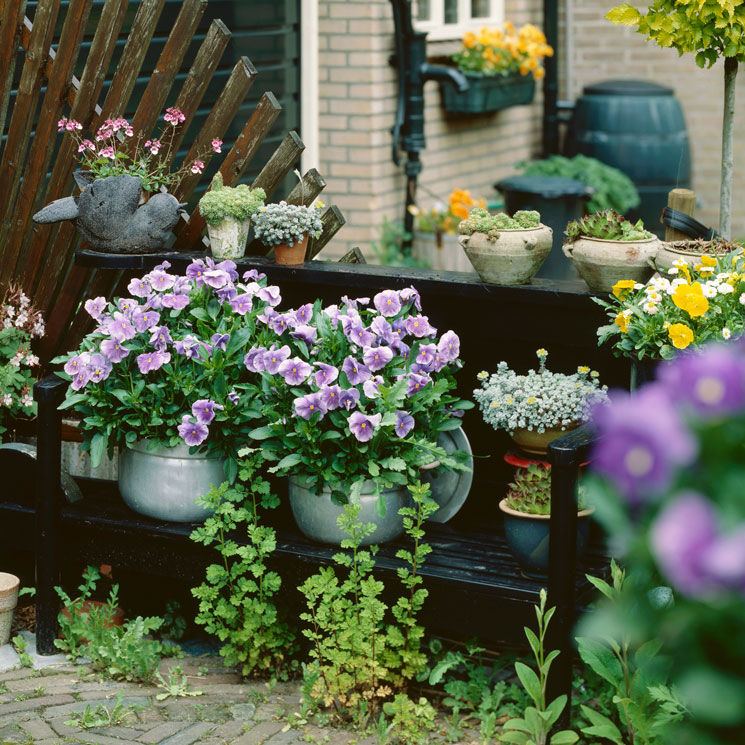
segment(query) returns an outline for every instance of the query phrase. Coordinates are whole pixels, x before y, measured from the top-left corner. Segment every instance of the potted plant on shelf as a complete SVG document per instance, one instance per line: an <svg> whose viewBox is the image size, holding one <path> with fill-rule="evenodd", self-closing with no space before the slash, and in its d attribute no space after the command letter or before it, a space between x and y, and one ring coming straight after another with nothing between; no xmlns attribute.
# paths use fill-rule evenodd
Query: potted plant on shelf
<svg viewBox="0 0 745 745"><path fill-rule="evenodd" d="M674 266L676 261L683 260L691 267L701 264L701 260L704 255L711 257L719 257L742 252L743 248L740 243L728 241L720 237L715 237L710 240L699 239L666 242L662 242L659 250L654 260L655 268L662 274L666 273Z"/></svg>
<svg viewBox="0 0 745 745"><path fill-rule="evenodd" d="M145 139L142 133L135 135L132 125L124 118L107 119L98 129L93 140L81 137L82 126L79 122L63 117L58 123L58 131L68 133L78 144L83 171L76 172L75 180L82 193L78 196L56 200L32 216L35 222L43 224L66 220L74 220L78 232L93 250L109 253L154 253L164 246L179 218L180 202L166 190L188 173L201 174L211 154L221 152L222 140L213 139L210 148L174 172L169 171L175 152L174 142L186 116L177 108L168 108L163 116L165 123L158 138Z"/></svg>
<svg viewBox="0 0 745 745"><path fill-rule="evenodd" d="M516 285L528 283L549 255L552 244L552 229L540 223L540 214L535 211L517 211L512 218L505 214L490 215L488 211L480 208L473 208L466 219L459 224L459 242L482 281L493 284L506 285Z"/></svg>
<svg viewBox="0 0 745 745"><path fill-rule="evenodd" d="M551 505L551 467L543 463L531 463L526 467L518 468L513 482L508 485L507 495L498 503L503 515L505 538L513 554L525 571L545 576L549 567L549 544ZM578 500L577 553L578 559L584 553L589 533L589 516L593 510L584 507L581 486Z"/></svg>
<svg viewBox="0 0 745 745"><path fill-rule="evenodd" d="M245 183L234 187L224 186L221 173L217 171L211 183L210 190L203 195L199 202L200 212L207 225L211 253L217 259L237 259L244 256L252 216L264 205L265 193L262 188L250 189Z"/></svg>
<svg viewBox="0 0 745 745"><path fill-rule="evenodd" d="M572 262L581 276L593 292L609 293L618 280L632 279L640 283L646 282L654 272L654 260L660 247L660 239L644 229L642 220L632 223L613 210L605 210L584 217L567 225L565 233L566 240L563 246L564 253Z"/></svg>
<svg viewBox="0 0 745 745"><path fill-rule="evenodd" d="M254 218L254 234L266 247L274 249L275 260L281 265L299 265L305 262L309 237L317 238L321 235L322 227L320 216L321 203L317 202L313 206L293 205L281 200L281 202L267 205L259 209Z"/></svg>
<svg viewBox="0 0 745 745"><path fill-rule="evenodd" d="M452 56L452 60L469 81L469 89L463 93L458 92L451 86L441 85L444 107L449 113L466 114L494 112L511 106L530 103L533 99L536 81L546 74L541 62L545 57L553 55L553 48L546 43L546 37L540 29L531 24L526 24L517 31L512 23L506 22L503 29L483 27L478 33L468 31L463 35L463 48Z"/></svg>
<svg viewBox="0 0 745 745"><path fill-rule="evenodd" d="M579 366L574 374L555 373L546 368L547 350L539 349L535 352L539 360L538 370L530 369L526 375L519 375L508 367L505 361L499 362L496 373L490 375L485 370L477 374L483 388L474 390L474 397L481 409L484 420L495 429L509 432L516 444L529 453L545 454L549 442L586 421L593 405L607 400L607 387L599 384L598 373L585 366Z"/></svg>
<svg viewBox="0 0 745 745"><path fill-rule="evenodd" d="M449 194L447 206L439 201L427 211L413 205L409 208L416 218L412 249L412 253L416 258L425 262L431 268L439 270L473 272L472 267L468 259L458 246L458 226L461 220L467 219L471 207L486 209L486 201L482 198L474 200L468 190L456 189Z"/></svg>
<svg viewBox="0 0 745 745"><path fill-rule="evenodd" d="M456 455L437 445L438 434L460 428L459 413L471 406L451 392L455 389L454 372L459 368L459 338L450 330L437 339L437 331L422 314L418 292L412 288L403 291L385 290L370 298L342 299L341 305L323 307L319 301L282 314L268 308L259 319L275 334L268 344L251 349L244 360L248 369L262 375L261 392L267 424L254 430L250 435L261 442L266 459L278 462L269 470L289 478L289 499L300 530L313 540L337 544L346 537L335 521L348 501L361 504L360 521L376 523L376 529L363 543L380 543L400 535L404 527L398 510L409 502L406 486L419 480L419 468L439 459L442 468L460 468Z"/></svg>
<svg viewBox="0 0 745 745"><path fill-rule="evenodd" d="M94 467L99 463L104 452L119 448L119 489L125 501L132 509L158 519L187 522L203 519L207 512L193 501L210 490L211 485L236 479L238 449L260 414L250 377L241 364L247 346L254 341L259 313L281 302L278 287L266 286L265 277L250 269L240 282L233 261L215 262L210 258L193 260L183 277L168 273L169 263L165 261L143 277L134 279L128 285L130 296L107 303L104 297L86 301L85 308L98 325L77 351L53 360L65 366L60 375L72 381L62 408L74 410L82 416L83 450L89 450Z"/></svg>

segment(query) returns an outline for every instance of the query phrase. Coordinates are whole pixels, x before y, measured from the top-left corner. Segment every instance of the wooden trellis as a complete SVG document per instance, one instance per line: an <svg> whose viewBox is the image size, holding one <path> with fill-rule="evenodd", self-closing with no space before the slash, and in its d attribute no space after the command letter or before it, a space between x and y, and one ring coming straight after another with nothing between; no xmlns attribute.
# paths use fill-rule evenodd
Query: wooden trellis
<svg viewBox="0 0 745 745"><path fill-rule="evenodd" d="M86 269L73 262L79 239L72 224L35 225L30 218L42 205L71 194L78 155L71 137L65 137L55 151L57 122L62 115L81 121L85 131L93 131L106 119L126 111L165 0L141 0L112 80L101 106L98 102L130 0L105 0L80 78L74 76L92 0L70 0L54 50L52 44L60 12L60 0L39 0L32 23L25 15L25 0L3 0L0 10L0 131L7 134L0 156L0 294L11 281L21 285L47 317L47 332L41 347L45 358L76 345L88 328L88 317L79 311L86 298L115 293L128 278L121 273ZM184 0L134 115L133 128L144 135L150 135L166 103L208 0ZM174 156L201 103L231 34L220 20L211 24L173 104L187 116L177 131ZM222 139L258 74L247 56L239 59L191 146L184 162L189 164L197 153L208 151L212 138ZM226 185L235 185L240 179L282 109L273 93L265 93L219 167ZM296 133L290 131L250 185L262 187L270 198L295 166L305 146ZM175 227L175 251L204 250L204 221L197 208ZM290 202L311 204L326 185L319 173L312 168L286 198ZM323 236L310 244L308 259L316 255L345 222L338 208L331 206L323 212ZM188 173L173 190L180 201L187 201L199 182L199 176ZM24 54L12 115L7 119L18 50ZM254 241L249 247L250 255L266 254L264 247Z"/></svg>

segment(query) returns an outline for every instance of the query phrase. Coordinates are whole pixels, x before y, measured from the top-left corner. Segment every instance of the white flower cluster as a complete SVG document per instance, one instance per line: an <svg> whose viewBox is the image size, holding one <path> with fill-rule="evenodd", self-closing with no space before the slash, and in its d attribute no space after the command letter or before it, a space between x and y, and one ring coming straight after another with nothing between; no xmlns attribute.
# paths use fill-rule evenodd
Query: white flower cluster
<svg viewBox="0 0 745 745"><path fill-rule="evenodd" d="M253 217L254 231L255 236L266 246L271 247L281 244L291 246L300 241L307 232L313 239L320 236L322 229L319 209L315 206L291 205L283 201L267 205L259 210Z"/></svg>
<svg viewBox="0 0 745 745"><path fill-rule="evenodd" d="M545 368L546 350L538 350L540 365L538 370L531 370L525 375L519 375L508 367L505 361L500 362L496 373L481 372L476 376L481 380L482 388L474 390L474 397L481 409L484 420L496 430L502 429L512 433L515 429L524 428L541 433L550 428L565 428L570 425L586 421L593 405L607 400L607 386L599 386L598 373L585 366L578 367L577 372L570 375L551 372Z"/></svg>

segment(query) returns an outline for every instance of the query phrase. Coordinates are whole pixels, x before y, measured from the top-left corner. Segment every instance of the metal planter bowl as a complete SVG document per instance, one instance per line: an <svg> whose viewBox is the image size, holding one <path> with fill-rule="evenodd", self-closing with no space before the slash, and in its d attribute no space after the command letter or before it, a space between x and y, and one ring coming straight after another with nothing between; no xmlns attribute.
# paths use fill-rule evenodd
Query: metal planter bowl
<svg viewBox="0 0 745 745"><path fill-rule="evenodd" d="M294 476L289 478L289 501L298 527L305 536L315 541L338 546L348 536L337 526L337 519L344 511L344 506L332 502L330 496L331 490L327 488L318 496L304 486L304 478ZM403 518L397 513L401 508L412 505L410 494L405 487L384 490L383 494L387 507L385 517L380 518L376 506L378 497L375 493L375 482L369 480L364 482L360 499L361 508L358 519L363 523L375 523L377 527L373 533L362 541L362 545L380 544L395 539L403 533Z"/></svg>
<svg viewBox="0 0 745 745"><path fill-rule="evenodd" d="M163 447L147 452L147 440L141 440L120 451L118 485L123 500L132 510L149 517L171 522L200 522L210 515L210 511L194 503L196 499L208 493L212 487L221 484L224 479L224 458L200 454L190 455L188 446L184 444L170 448Z"/></svg>

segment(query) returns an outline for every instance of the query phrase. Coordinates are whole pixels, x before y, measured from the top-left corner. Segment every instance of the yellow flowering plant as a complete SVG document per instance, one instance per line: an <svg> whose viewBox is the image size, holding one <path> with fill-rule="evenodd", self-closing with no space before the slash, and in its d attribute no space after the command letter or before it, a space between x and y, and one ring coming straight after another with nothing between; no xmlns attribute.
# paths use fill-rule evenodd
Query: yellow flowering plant
<svg viewBox="0 0 745 745"><path fill-rule="evenodd" d="M468 217L470 210L476 206L486 210L487 204L484 198L474 199L468 190L455 188L449 196L447 206L442 202L438 202L428 210L422 210L413 205L409 209L416 218L416 229L422 232L453 235L458 235L458 224Z"/></svg>
<svg viewBox="0 0 745 745"><path fill-rule="evenodd" d="M741 335L745 329L745 260L740 252L718 257L703 254L699 263L692 266L682 260L676 261L666 276L656 275L644 286L632 280L622 280L615 283L610 299L592 298L607 311L610 323L597 329L600 344L612 341L614 354L633 358L670 359L680 350L700 346L708 341L729 339Z"/></svg>
<svg viewBox="0 0 745 745"><path fill-rule="evenodd" d="M547 44L545 35L539 28L531 24L526 24L517 30L512 23L506 21L503 28L493 28L483 27L478 32L468 31L463 35L463 48L451 57L462 72L480 74L486 76L505 76L517 73L524 76L531 74L537 80L543 78L545 73L542 63L545 57L553 56L553 48Z"/></svg>

